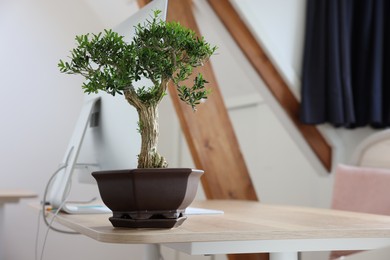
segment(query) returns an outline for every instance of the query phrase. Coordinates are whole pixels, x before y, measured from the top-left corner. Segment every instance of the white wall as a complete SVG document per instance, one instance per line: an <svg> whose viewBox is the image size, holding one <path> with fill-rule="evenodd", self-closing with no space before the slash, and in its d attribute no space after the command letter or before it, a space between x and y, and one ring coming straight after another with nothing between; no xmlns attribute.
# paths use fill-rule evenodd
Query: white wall
<svg viewBox="0 0 390 260"><path fill-rule="evenodd" d="M48 0L17 0L1 0L0 5L0 79L0 117L1 121L0 136L0 150L2 170L0 174L0 189L9 188L22 188L34 191L42 198L43 189L48 179L61 161L81 107L83 96L80 86L81 78L59 74L57 67L58 60L67 56L74 43L75 34L100 31L106 26L85 1L73 0L68 1ZM143 246L129 246L98 243L84 236L73 236L58 234L50 232L48 238L44 259L106 259L127 256L131 259L140 259L143 251ZM6 260L21 260L34 259L34 248L38 219L38 213L28 205L32 200L23 200L21 203L6 205L5 229L0 231L5 233ZM115 17L117 24L133 11L135 5L130 5L127 0L122 3L112 4L111 8L118 9ZM41 223L41 241L46 230ZM114 250L118 250L117 256Z"/></svg>

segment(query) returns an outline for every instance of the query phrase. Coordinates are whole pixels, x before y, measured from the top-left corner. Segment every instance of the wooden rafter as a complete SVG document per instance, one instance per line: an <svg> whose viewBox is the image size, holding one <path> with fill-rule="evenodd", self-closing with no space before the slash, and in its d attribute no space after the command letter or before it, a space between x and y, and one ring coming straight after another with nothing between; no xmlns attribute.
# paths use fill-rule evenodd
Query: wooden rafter
<svg viewBox="0 0 390 260"><path fill-rule="evenodd" d="M272 63L263 49L241 18L235 9L228 0L207 0L217 15L230 33L233 38L246 56L248 60L263 80L266 85L292 121L323 165L325 169L329 172L331 171L332 153L332 149L323 136L315 126L311 125L306 125L300 122L299 117L299 103L280 74Z"/></svg>
<svg viewBox="0 0 390 260"><path fill-rule="evenodd" d="M250 178L249 173L242 155L219 88L210 63L206 63L199 71L205 76L213 90L212 94L206 103L201 105L195 114L191 108L179 99L175 87L169 88L170 92L193 158L196 166L205 170L206 174L203 178L203 187L208 198L213 199L241 199L258 200ZM185 26L192 29L199 34L198 28L192 12L190 0L169 1L168 14L168 20L178 21Z"/></svg>
<svg viewBox="0 0 390 260"><path fill-rule="evenodd" d="M212 86L213 91L207 102L199 106L195 114L191 108L179 99L175 87L171 86L169 90L185 136L195 163L196 167L205 170L206 174L202 178L202 183L206 196L210 199L237 199L256 200L258 199L242 154L224 103L210 63L208 62L199 70L209 82L209 86ZM199 32L191 7L191 0L170 0L168 8L168 20L178 21L185 26ZM139 4L143 4L146 0L142 0Z"/></svg>

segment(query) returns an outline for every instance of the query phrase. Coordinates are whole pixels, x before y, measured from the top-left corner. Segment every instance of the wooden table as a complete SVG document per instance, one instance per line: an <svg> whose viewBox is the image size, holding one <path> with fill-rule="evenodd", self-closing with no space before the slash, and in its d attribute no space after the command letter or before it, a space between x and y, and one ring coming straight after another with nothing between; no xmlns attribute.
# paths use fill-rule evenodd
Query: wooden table
<svg viewBox="0 0 390 260"><path fill-rule="evenodd" d="M38 195L34 193L29 191L23 190L4 190L0 189L0 260L6 259L4 257L4 240L5 242L4 233L4 226L5 210L4 208L5 204L10 203L17 203L23 198L32 198L37 196Z"/></svg>
<svg viewBox="0 0 390 260"><path fill-rule="evenodd" d="M297 252L310 251L349 250L363 249L368 250L390 245L390 217L377 215L338 211L334 210L288 206L267 205L262 203L245 201L205 201L193 203L192 207L224 210L224 215L192 215L179 227L171 230L157 229L137 229L113 228L108 220L109 215L74 215L60 214L55 221L98 241L110 243L149 244L156 245L160 244L193 255L243 253L269 252L272 260L279 259L297 259Z"/></svg>

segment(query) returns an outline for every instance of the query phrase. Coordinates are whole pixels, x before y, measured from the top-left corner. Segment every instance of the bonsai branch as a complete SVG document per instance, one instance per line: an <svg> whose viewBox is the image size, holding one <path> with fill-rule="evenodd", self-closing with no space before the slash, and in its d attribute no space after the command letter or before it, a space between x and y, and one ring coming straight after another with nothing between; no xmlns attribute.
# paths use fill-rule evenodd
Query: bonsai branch
<svg viewBox="0 0 390 260"><path fill-rule="evenodd" d="M151 20L147 20L144 24L138 24L135 29L136 33L131 43L125 42L124 37L111 30L104 30L104 33L80 35L76 37L77 47L71 51L71 62L60 61L58 65L61 72L69 74L79 74L85 77L86 81L81 86L87 94L103 91L112 95L123 94L129 104L135 107L139 116L139 129L141 136L141 151L139 155L139 168L146 168L167 167L167 162L157 152L158 128L157 106L166 94L169 80L173 81L178 91L180 99L191 106L193 110L210 93L205 87L206 80L200 74L195 78L193 86L187 86L186 81L192 74L195 67L202 66L206 62L216 49L189 29L184 27L178 23L161 21L158 17L160 11L156 10ZM151 86L133 87L136 82L144 78L151 80Z"/></svg>

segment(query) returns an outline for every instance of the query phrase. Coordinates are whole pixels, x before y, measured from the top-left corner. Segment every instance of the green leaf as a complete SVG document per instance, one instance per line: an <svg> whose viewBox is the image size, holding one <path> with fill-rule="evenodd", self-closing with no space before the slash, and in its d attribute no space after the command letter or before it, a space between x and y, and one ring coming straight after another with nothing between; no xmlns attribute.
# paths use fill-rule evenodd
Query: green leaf
<svg viewBox="0 0 390 260"><path fill-rule="evenodd" d="M187 86L187 81L193 73L195 68L203 65L215 51L216 47L209 44L201 37L197 37L194 31L184 27L179 22L165 22L158 18L161 13L160 9L154 11L151 18L135 26L135 35L130 43L124 42L124 37L109 29L97 34L88 34L76 36L76 46L70 53L70 62L60 60L58 64L60 72L70 74L78 74L84 76L86 80L82 86L86 93L95 93L102 91L112 95L123 94L124 89L133 89L133 83L146 77L153 83L148 86L144 86L135 91L134 98L145 103L158 103L166 93L164 84L169 80L173 81L177 88L180 99L190 105L195 111L195 106L199 104L201 100L206 98L210 91L205 90L206 81L201 74L196 77L192 86Z"/></svg>

